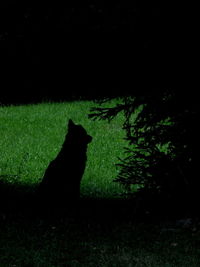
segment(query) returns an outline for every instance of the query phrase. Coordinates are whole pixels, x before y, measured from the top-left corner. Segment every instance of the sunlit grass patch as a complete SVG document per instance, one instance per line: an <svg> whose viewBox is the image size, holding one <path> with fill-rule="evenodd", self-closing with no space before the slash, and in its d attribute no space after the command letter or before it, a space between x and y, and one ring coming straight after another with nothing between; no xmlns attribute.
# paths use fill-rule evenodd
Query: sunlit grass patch
<svg viewBox="0 0 200 267"><path fill-rule="evenodd" d="M75 123L82 125L93 138L92 142L88 148L88 158L86 170L82 181L81 190L82 195L101 197L113 197L117 194L122 192L122 187L112 181L117 176L117 170L115 164L123 153L123 148L125 145L123 138L126 135L122 129L123 115L121 114L115 119L109 123L106 121L91 121L88 116L91 107L97 105L91 101L78 101L76 102L54 103L43 103L35 105L26 105L18 106L0 107L0 119L1 123L0 134L0 145L1 149L0 168L0 177L7 177L10 183L18 183L30 185L36 185L42 177L50 161L56 157L64 140L67 129L68 120L71 118Z"/></svg>

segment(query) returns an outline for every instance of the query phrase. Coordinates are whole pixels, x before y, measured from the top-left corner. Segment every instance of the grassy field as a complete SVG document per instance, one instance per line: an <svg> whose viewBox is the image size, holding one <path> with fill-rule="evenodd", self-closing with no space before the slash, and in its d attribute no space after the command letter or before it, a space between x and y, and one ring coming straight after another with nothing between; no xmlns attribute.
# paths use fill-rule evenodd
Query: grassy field
<svg viewBox="0 0 200 267"><path fill-rule="evenodd" d="M119 116L109 124L104 121L92 121L87 118L89 110L95 103L87 102L53 103L44 103L35 105L0 107L0 180L12 185L17 185L22 188L34 188L40 181L49 162L56 156L65 137L69 117L76 123L82 124L93 138L93 140L88 149L88 161L81 187L82 197L88 197L89 202L83 202L80 213L75 216L51 217L35 216L31 209L27 212L7 212L1 210L2 204L0 202L0 267L65 267L82 266L115 267L175 267L200 266L200 225L194 221L186 224L187 220L179 221L160 221L155 218L147 221L139 222L132 215L132 206L128 207L127 203L117 197L124 191L121 187L113 181L117 174L117 170L115 166L118 157L123 157L122 148L127 144L123 139L125 134L122 130L123 116Z"/></svg>
<svg viewBox="0 0 200 267"><path fill-rule="evenodd" d="M95 197L113 197L122 192L122 188L112 180L117 176L117 170L114 164L118 162L117 157L123 156L123 147L126 143L123 139L124 133L121 128L123 120L123 116L119 116L109 124L105 121L92 121L88 119L88 114L91 107L95 105L93 102L83 102L58 103L46 103L35 105L22 106L0 107L0 119L1 123L0 134L0 146L1 150L0 167L0 177L7 180L11 183L17 183L29 185L36 185L42 177L49 163L58 153L67 131L67 124L70 117L75 123L83 125L88 132L93 138L93 140L88 149L88 158L86 170L82 181L81 190L83 195Z"/></svg>

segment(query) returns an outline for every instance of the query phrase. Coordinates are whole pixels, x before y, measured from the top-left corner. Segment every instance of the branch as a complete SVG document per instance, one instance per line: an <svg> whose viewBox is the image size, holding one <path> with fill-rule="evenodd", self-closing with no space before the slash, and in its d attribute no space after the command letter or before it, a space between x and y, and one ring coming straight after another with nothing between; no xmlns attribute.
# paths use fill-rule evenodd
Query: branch
<svg viewBox="0 0 200 267"><path fill-rule="evenodd" d="M91 108L90 111L91 112L88 116L90 119L95 120L106 120L106 119L110 122L113 118L117 116L118 113L124 110L124 105L119 104L115 107L109 108Z"/></svg>

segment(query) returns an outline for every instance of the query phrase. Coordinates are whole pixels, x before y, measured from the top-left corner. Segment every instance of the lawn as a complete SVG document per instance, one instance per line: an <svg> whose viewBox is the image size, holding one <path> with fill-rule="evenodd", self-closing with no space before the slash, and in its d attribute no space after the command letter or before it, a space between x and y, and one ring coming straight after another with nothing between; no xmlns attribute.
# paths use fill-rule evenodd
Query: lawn
<svg viewBox="0 0 200 267"><path fill-rule="evenodd" d="M1 150L0 165L0 181L12 186L31 191L40 181L49 162L57 155L64 139L69 118L75 122L84 126L88 133L93 137L93 141L89 144L87 165L81 186L82 203L80 212L74 216L48 217L38 216L27 206L29 212L20 210L7 212L1 208L4 204L0 202L0 267L60 267L87 266L110 267L118 266L170 267L200 266L200 226L197 222L193 221L186 224L187 220L179 221L175 220L161 221L154 218L139 221L133 216L131 203L126 202L119 197L123 190L121 186L113 182L118 170L114 167L118 157L123 157L123 147L127 144L123 138L125 134L122 129L123 117L122 113L110 123L103 121L92 121L88 119L89 110L96 104L88 101L81 101L77 102L53 103L43 103L35 105L0 107L0 146Z"/></svg>
<svg viewBox="0 0 200 267"><path fill-rule="evenodd" d="M0 119L1 123L0 134L0 145L1 149L0 168L0 177L11 183L17 183L29 185L37 185L49 163L58 153L63 142L67 129L67 123L70 118L76 123L82 125L93 138L92 142L88 148L88 160L81 186L81 194L87 196L98 197L115 197L124 191L122 187L112 181L117 176L117 170L115 165L118 161L118 157L123 156L123 148L125 145L123 138L125 134L122 129L123 115L119 116L110 123L103 121L92 121L88 119L89 109L95 105L92 101L80 102L52 103L46 103L34 105L22 106L0 107Z"/></svg>

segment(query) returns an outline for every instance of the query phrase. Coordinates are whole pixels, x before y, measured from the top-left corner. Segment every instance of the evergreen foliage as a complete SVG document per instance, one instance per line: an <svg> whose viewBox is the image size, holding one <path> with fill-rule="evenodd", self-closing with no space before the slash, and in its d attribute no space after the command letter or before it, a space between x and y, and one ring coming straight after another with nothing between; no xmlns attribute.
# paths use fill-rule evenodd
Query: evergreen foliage
<svg viewBox="0 0 200 267"><path fill-rule="evenodd" d="M94 108L91 112L90 117L94 119L106 119L111 120L120 112L124 112L125 118L123 126L126 132L126 138L128 142L128 146L125 150L126 157L117 164L120 168L119 173L115 180L124 185L127 189L128 193L133 194L132 185L138 185L141 192L152 192L169 202L185 208L187 207L196 211L199 198L198 193L200 183L198 176L199 129L197 120L199 115L198 101L198 97L196 93L192 91L190 93L187 91L180 92L168 89L157 91L135 91L134 95L121 96L121 103L111 108ZM109 100L109 98L103 100Z"/></svg>

